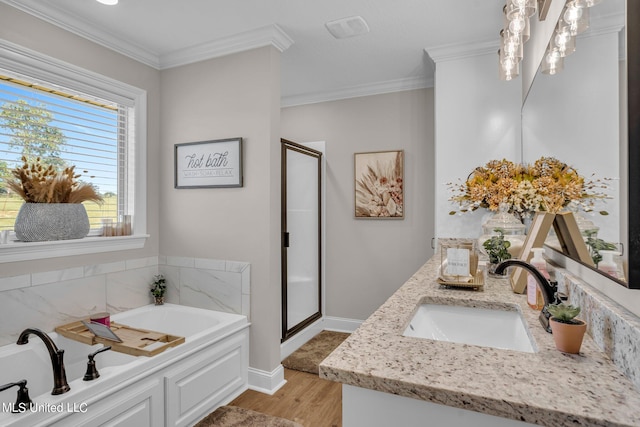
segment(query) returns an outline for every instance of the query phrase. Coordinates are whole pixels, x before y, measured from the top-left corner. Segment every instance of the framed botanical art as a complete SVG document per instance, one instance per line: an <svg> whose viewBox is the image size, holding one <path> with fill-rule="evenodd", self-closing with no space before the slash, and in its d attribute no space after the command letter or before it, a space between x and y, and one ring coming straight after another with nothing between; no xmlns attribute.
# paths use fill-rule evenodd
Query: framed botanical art
<svg viewBox="0 0 640 427"><path fill-rule="evenodd" d="M243 187L242 150L242 138L227 139L175 144L175 188L179 189L188 188L222 187Z"/></svg>
<svg viewBox="0 0 640 427"><path fill-rule="evenodd" d="M400 219L404 218L404 150L388 151L358 153L354 153L355 197L355 218L390 218Z"/></svg>

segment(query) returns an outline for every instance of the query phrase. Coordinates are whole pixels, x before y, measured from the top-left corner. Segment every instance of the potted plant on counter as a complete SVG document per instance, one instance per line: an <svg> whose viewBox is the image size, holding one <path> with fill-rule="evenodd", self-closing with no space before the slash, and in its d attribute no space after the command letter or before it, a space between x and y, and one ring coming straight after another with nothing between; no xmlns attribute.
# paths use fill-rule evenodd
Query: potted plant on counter
<svg viewBox="0 0 640 427"><path fill-rule="evenodd" d="M504 238L504 231L498 228L494 230L497 234L488 239L483 242L483 248L489 258L488 272L490 275L494 275L498 277L504 277L501 275L496 275L495 270L498 264L505 260L510 259L511 255L508 250L511 245L509 241Z"/></svg>
<svg viewBox="0 0 640 427"><path fill-rule="evenodd" d="M164 305L164 296L166 292L166 281L165 277L161 274L154 276L150 291L154 297L156 305Z"/></svg>
<svg viewBox="0 0 640 427"><path fill-rule="evenodd" d="M575 318L581 311L580 306L575 306L563 303L551 304L547 306L547 310L551 315L550 324L555 343L557 349L563 352L573 354L578 354L586 331L586 323L582 320Z"/></svg>
<svg viewBox="0 0 640 427"><path fill-rule="evenodd" d="M84 238L90 230L89 218L82 202L89 201L101 203L103 199L92 184L79 181L80 174L75 173L75 166L68 166L63 171L51 165L45 164L39 157L33 162L22 156L23 164L11 171L12 177L6 180L7 188L19 195L25 202L20 208L15 220L14 228L18 240L25 242L63 240Z"/></svg>

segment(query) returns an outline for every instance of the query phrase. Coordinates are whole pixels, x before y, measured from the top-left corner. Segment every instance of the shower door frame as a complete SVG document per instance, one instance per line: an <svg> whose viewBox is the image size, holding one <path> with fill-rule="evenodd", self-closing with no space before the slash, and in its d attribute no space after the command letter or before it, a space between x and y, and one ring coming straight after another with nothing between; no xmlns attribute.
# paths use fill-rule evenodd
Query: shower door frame
<svg viewBox="0 0 640 427"><path fill-rule="evenodd" d="M282 333L280 342L284 342L322 317L322 161L323 153L300 144L281 138L281 256L281 325ZM317 190L318 216L317 220L318 228L318 269L317 273L318 287L318 308L316 312L290 328L288 326L288 272L287 252L289 244L289 233L287 229L287 153L288 149L317 159Z"/></svg>

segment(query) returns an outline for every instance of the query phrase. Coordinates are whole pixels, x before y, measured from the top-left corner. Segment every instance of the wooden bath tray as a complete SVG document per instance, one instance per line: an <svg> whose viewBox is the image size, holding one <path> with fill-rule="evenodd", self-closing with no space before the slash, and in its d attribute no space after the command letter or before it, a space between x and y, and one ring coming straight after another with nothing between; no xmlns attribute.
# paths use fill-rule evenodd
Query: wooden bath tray
<svg viewBox="0 0 640 427"><path fill-rule="evenodd" d="M185 338L154 331L136 328L112 322L110 328L122 341L121 343L111 340L95 336L81 321L78 321L56 327L55 331L64 337L90 345L98 343L111 346L113 351L124 353L136 356L153 356L162 352L168 348L176 346L185 342ZM89 319L83 319L89 323Z"/></svg>

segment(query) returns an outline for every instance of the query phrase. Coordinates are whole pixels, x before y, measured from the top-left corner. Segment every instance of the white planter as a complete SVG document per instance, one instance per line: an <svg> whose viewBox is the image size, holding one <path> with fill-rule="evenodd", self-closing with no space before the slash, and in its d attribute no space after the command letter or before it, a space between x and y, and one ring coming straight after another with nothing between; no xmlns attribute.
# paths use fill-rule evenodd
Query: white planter
<svg viewBox="0 0 640 427"><path fill-rule="evenodd" d="M18 240L28 242L79 239L85 237L88 233L90 229L89 220L84 205L71 203L25 203L21 207L15 221L15 232Z"/></svg>

